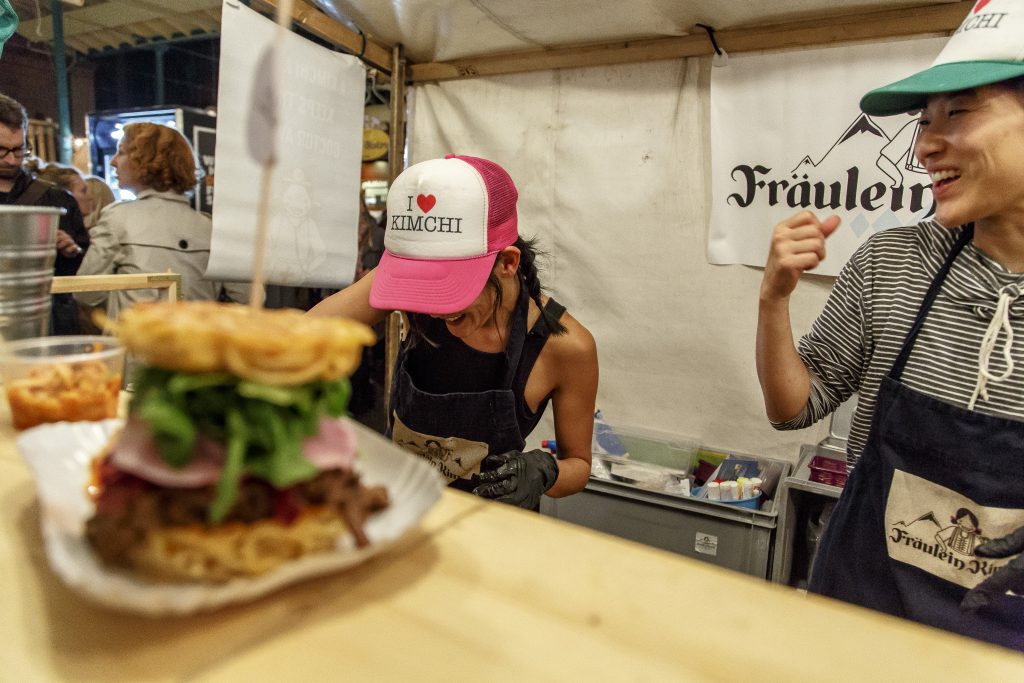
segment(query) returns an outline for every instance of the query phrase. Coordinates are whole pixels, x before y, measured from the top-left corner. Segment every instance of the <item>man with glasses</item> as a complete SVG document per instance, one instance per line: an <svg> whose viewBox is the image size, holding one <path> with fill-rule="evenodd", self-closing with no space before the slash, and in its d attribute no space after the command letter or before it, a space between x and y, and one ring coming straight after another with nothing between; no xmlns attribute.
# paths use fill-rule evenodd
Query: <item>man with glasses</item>
<svg viewBox="0 0 1024 683"><path fill-rule="evenodd" d="M68 193L54 185L32 177L23 167L23 161L32 153L26 142L28 119L24 107L12 98L0 94L0 204L31 206L63 207L67 212L60 218L55 265L55 275L75 275L89 245L89 236L76 200ZM70 294L53 295L51 318L51 333L56 334L80 334L78 306Z"/></svg>

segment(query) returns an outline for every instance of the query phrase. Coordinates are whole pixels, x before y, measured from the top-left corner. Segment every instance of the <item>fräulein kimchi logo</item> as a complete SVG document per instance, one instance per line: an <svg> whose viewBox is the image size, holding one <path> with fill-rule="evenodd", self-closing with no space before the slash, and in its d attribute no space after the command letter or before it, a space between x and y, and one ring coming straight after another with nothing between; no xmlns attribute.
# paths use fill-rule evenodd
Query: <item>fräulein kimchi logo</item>
<svg viewBox="0 0 1024 683"><path fill-rule="evenodd" d="M945 562L955 569L977 575L988 576L1001 566L975 556L974 549L989 539L983 535L976 514L967 508L959 508L949 518L948 524L942 523L934 512L928 512L913 520L896 522L891 525L888 539L890 543L917 551L923 556L929 556L941 562Z"/></svg>
<svg viewBox="0 0 1024 683"><path fill-rule="evenodd" d="M908 119L895 119L894 123L887 122L889 132L866 114L860 114L817 161L808 153L788 173L765 165L757 164L735 166L729 174L737 189L726 197L727 203L743 208L758 204L770 207L785 206L794 210L841 211L852 213L844 222L859 236L869 229L877 231L930 217L935 210L930 181L925 170L914 158L913 147L917 131L917 112Z"/></svg>

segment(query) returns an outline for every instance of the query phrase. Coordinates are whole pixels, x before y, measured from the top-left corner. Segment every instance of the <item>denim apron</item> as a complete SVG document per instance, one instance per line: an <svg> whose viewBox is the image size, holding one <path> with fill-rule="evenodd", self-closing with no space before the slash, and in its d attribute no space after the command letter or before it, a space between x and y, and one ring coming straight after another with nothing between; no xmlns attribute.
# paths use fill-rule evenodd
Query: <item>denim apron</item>
<svg viewBox="0 0 1024 683"><path fill-rule="evenodd" d="M1024 422L982 414L932 398L900 383L901 374L919 331L957 255L973 236L973 227L967 227L931 284L897 360L881 384L868 441L833 513L820 548L809 586L810 591L904 618L1012 648L1024 649L1024 600L1009 595L973 614L961 612L958 606L965 593L1010 560L975 557L974 548L989 539L1001 537L1024 525Z"/></svg>
<svg viewBox="0 0 1024 683"><path fill-rule="evenodd" d="M486 391L437 394L425 392L416 387L408 370L410 344L403 344L397 357L395 377L391 393L392 417L389 433L395 443L429 461L453 488L470 491L478 484L475 477L480 471L480 463L490 453L499 454L514 450L522 450L526 443L517 420L517 399L513 386L525 342L529 299L520 295L514 314L509 340L504 351L506 358L505 375L499 387Z"/></svg>

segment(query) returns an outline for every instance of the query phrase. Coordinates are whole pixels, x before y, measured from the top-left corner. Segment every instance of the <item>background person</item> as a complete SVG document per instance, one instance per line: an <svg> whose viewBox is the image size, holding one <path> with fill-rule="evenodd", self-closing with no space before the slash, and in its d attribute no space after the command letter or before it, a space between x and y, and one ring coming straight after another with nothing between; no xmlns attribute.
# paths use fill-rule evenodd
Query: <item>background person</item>
<svg viewBox="0 0 1024 683"><path fill-rule="evenodd" d="M23 105L0 93L0 204L65 208L65 213L59 221L54 274L60 276L75 275L90 241L78 204L68 193L48 182L34 178L25 168L25 160L32 153L27 144L28 117ZM79 334L78 309L71 294L57 294L52 296L50 327L51 334L66 335Z"/></svg>
<svg viewBox="0 0 1024 683"><path fill-rule="evenodd" d="M860 102L865 113L878 117L922 109L914 154L931 176L937 220L875 234L845 265L822 314L795 348L787 304L801 273L818 265L825 256L825 240L840 224L836 216L820 219L806 210L775 226L760 294L756 363L769 417L778 428L804 428L834 410L855 391L861 392L849 437L849 460L854 466L818 550L809 590L1013 648L1024 649L1024 600L1005 593L1024 589L1024 408L1024 236L1024 63L1020 47L1024 29L1024 0L980 1L929 69L867 94ZM964 528L951 535L947 519Z"/></svg>
<svg viewBox="0 0 1024 683"><path fill-rule="evenodd" d="M116 201L113 191L103 179L97 176L92 175L85 177L85 184L91 203L91 211L85 215L85 225L87 230L91 230L98 222L103 208ZM96 322L95 312L103 306L88 306L79 302L80 316L80 323L83 333L94 334L102 334L102 329Z"/></svg>
<svg viewBox="0 0 1024 683"><path fill-rule="evenodd" d="M85 178L86 187L92 201L92 209L90 213L85 216L85 222L86 228L91 230L98 222L100 213L103 208L115 202L116 199L112 190L108 184L101 178L97 176L91 175Z"/></svg>
<svg viewBox="0 0 1024 683"><path fill-rule="evenodd" d="M385 399L388 389L384 386L386 373L385 323L381 321L373 327L377 337L377 343L363 348L361 362L350 378L352 393L349 403L349 411L355 419L379 432L386 432L387 426ZM357 281L369 273L378 265L383 253L386 215L382 216L380 221L374 219L367 207L364 193L360 190L360 207L358 229L356 267L353 282Z"/></svg>
<svg viewBox="0 0 1024 683"><path fill-rule="evenodd" d="M589 332L556 302L542 294L532 243L519 237L516 207L518 194L510 176L497 163L473 157L451 155L410 166L389 189L384 253L379 266L351 286L327 298L310 311L315 315L345 315L372 325L394 310L407 312L410 332L401 346L391 391L391 435L395 442L429 460L454 487L537 511L542 494L560 497L583 490L590 474L591 438L598 377L597 349ZM540 450L523 452L526 439L551 401L553 408L559 460Z"/></svg>
<svg viewBox="0 0 1024 683"><path fill-rule="evenodd" d="M25 165L27 170L38 179L51 183L68 193L75 199L83 218L89 215L93 210L93 200L83 175L74 167L52 162L48 163L35 159Z"/></svg>
<svg viewBox="0 0 1024 683"><path fill-rule="evenodd" d="M93 215L94 209L93 197L83 176L75 167L54 163L45 163L37 158L26 163L26 168L36 179L48 182L65 191L74 198L85 221L86 231L89 227L89 216ZM72 315L71 304L77 309L78 327L80 334L99 334L103 331L93 320L93 308L78 305L71 294L63 295L68 310L62 314L68 316ZM58 249L71 238L61 230L58 234Z"/></svg>
<svg viewBox="0 0 1024 683"><path fill-rule="evenodd" d="M250 285L213 282L203 278L209 258L212 223L208 217L190 207L185 193L193 189L197 178L196 160L188 142L178 131L163 125L143 122L127 124L111 165L115 168L120 186L136 193L136 200L113 203L104 209L97 224L92 230L92 246L79 271L83 275L175 272L182 276L182 297L187 300L217 300L221 297L240 303L248 302ZM106 304L107 315L115 319L120 311L138 301L151 301L157 298L156 290L117 290L110 292L85 292L74 295L81 304L92 306Z"/></svg>
<svg viewBox="0 0 1024 683"><path fill-rule="evenodd" d="M66 191L74 197L84 218L86 230L91 229L95 224L103 207L115 201L113 192L105 182L94 176L85 177L74 167L50 162L44 166L40 163L34 164L29 163L28 168L39 168L35 174L37 178L51 183ZM99 308L76 303L78 308L79 326L83 334L102 334L102 329L95 321L95 311ZM59 234L58 241L62 239ZM70 301L75 301L69 296Z"/></svg>

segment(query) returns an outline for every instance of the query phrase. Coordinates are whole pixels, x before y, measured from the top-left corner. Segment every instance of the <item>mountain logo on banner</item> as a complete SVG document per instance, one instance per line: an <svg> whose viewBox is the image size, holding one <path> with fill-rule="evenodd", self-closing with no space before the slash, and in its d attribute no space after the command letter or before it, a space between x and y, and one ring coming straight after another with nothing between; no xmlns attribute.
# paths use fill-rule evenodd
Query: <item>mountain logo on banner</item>
<svg viewBox="0 0 1024 683"><path fill-rule="evenodd" d="M727 203L742 208L754 205L818 211L845 211L852 214L843 221L859 236L869 229L877 231L921 220L934 214L931 185L924 168L917 163L912 152L917 129L917 114L906 120L896 119L889 132L868 115L859 112L852 123L845 128L826 151L818 156L806 151L787 174L764 164L739 164L732 169L730 176L737 189L726 198Z"/></svg>
<svg viewBox="0 0 1024 683"><path fill-rule="evenodd" d="M806 155L792 172L795 173L799 171L801 166L810 165L816 167L839 146L859 135L872 135L888 143L889 139L881 129L876 126L868 115L862 113L842 134L818 162L814 162L809 155ZM869 147L877 144L878 140L869 140L867 144Z"/></svg>

